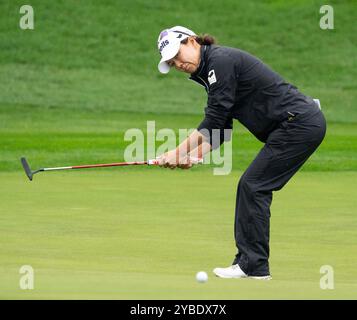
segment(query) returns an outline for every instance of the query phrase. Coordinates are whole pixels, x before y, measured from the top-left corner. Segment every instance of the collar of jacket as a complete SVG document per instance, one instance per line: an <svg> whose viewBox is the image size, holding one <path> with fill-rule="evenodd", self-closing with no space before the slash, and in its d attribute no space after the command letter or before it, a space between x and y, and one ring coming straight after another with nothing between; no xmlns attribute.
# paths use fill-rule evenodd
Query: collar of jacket
<svg viewBox="0 0 357 320"><path fill-rule="evenodd" d="M207 81L206 82L207 74L207 59L209 48L210 47L206 45L202 45L200 49L200 63L197 69L194 73L193 72L189 78L189 79L194 81L204 86L207 92L209 91L209 87Z"/></svg>

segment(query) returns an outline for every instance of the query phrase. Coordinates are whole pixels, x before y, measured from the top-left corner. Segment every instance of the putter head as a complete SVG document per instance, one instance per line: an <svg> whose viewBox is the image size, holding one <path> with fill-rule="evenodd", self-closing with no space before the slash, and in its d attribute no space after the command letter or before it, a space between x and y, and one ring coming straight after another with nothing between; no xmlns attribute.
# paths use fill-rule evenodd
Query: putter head
<svg viewBox="0 0 357 320"><path fill-rule="evenodd" d="M22 157L21 160L21 162L26 174L28 177L30 181L32 181L33 175L33 174L25 157Z"/></svg>

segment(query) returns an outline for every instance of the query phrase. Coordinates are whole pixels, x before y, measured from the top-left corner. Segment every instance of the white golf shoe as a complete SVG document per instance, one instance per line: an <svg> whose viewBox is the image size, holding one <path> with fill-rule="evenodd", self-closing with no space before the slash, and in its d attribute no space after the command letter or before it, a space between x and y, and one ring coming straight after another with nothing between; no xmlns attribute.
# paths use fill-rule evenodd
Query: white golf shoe
<svg viewBox="0 0 357 320"><path fill-rule="evenodd" d="M248 277L248 275L244 273L241 269L238 264L234 264L236 265L232 265L226 268L215 268L213 271L216 276L223 278L244 278Z"/></svg>
<svg viewBox="0 0 357 320"><path fill-rule="evenodd" d="M242 270L239 266L240 265L236 264L225 268L216 268L212 271L217 277L226 278L248 278L260 280L269 280L273 278L269 275L263 276L249 276L244 272Z"/></svg>

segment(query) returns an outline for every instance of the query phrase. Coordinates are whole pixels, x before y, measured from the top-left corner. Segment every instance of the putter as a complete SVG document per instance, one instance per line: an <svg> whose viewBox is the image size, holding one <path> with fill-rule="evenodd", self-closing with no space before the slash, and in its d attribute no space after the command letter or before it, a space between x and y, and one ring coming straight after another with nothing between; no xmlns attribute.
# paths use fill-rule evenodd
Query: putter
<svg viewBox="0 0 357 320"><path fill-rule="evenodd" d="M147 160L149 161L129 162L110 163L104 164L95 164L87 165L71 166L61 167L45 168L41 168L37 170L33 171L31 169L25 157L22 157L21 160L22 165L26 174L30 181L34 180L33 179L34 174L44 171L70 170L71 169L84 169L89 168L108 167L121 166L138 165L158 165L159 163L157 159ZM190 159L191 161L196 164L201 164L203 163L203 159L191 158Z"/></svg>

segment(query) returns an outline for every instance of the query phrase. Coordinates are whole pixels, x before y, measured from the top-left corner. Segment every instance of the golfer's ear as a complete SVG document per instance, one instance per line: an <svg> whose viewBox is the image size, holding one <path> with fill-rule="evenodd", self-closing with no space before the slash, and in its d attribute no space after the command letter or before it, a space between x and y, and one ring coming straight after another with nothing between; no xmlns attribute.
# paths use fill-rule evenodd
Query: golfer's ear
<svg viewBox="0 0 357 320"><path fill-rule="evenodd" d="M196 43L195 42L195 37L194 36L190 36L188 39L188 41L192 44Z"/></svg>

